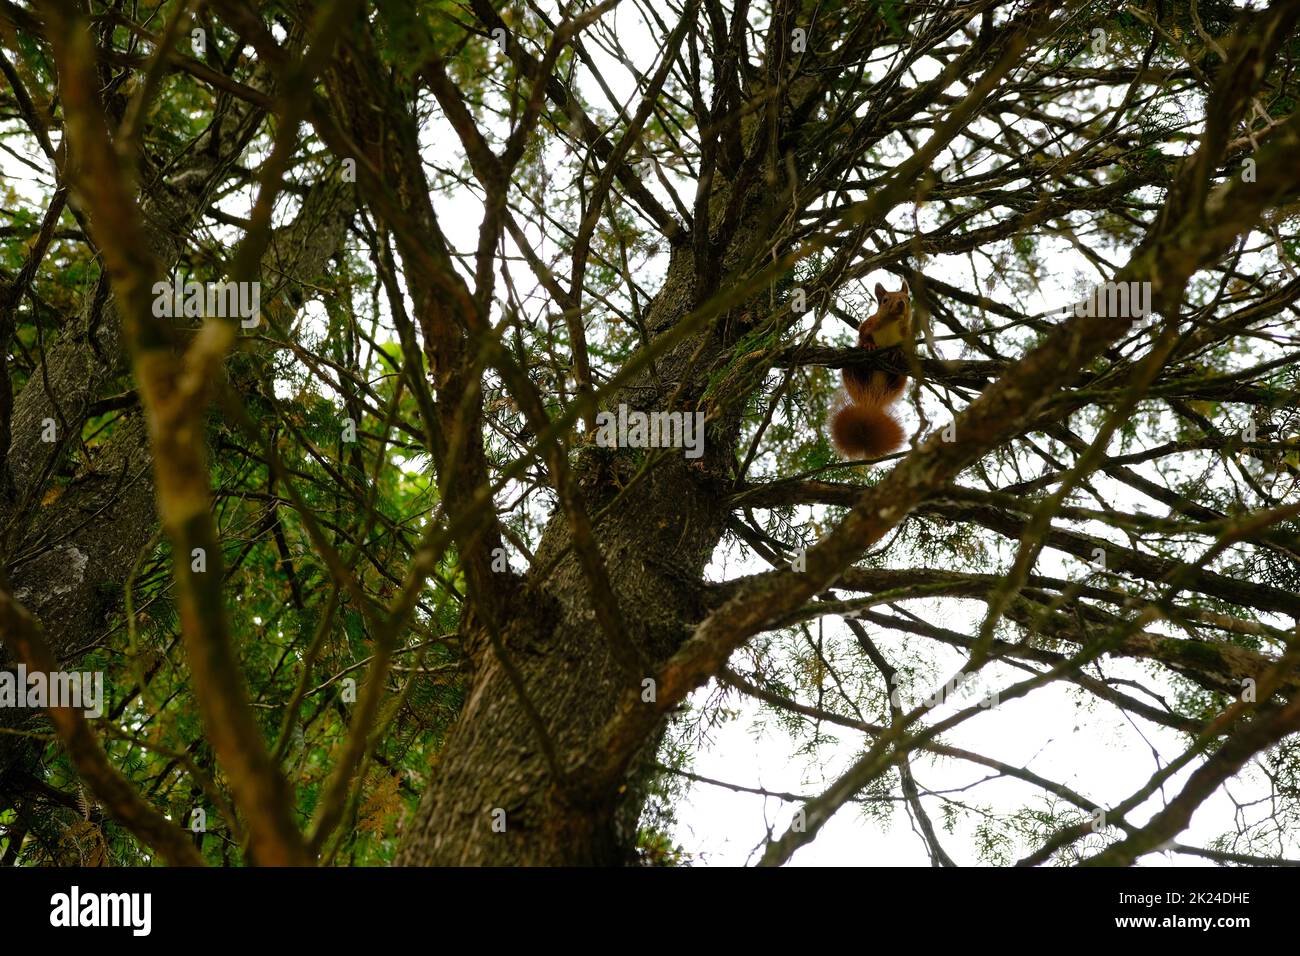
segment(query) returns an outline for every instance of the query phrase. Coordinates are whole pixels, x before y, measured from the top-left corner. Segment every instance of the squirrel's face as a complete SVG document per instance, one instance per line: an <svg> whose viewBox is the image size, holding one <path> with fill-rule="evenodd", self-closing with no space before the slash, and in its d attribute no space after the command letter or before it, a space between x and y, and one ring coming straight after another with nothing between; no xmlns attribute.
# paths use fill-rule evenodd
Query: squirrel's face
<svg viewBox="0 0 1300 956"><path fill-rule="evenodd" d="M911 310L910 301L910 291L905 281L901 290L894 292L890 292L884 289L883 285L877 283L875 291L878 304L877 314L880 316L881 324L904 321L910 317Z"/></svg>
<svg viewBox="0 0 1300 956"><path fill-rule="evenodd" d="M900 291L890 292L878 283L875 290L878 305L875 313L862 324L859 333L860 344L871 344L877 347L895 345L910 334L911 313L910 290L905 281Z"/></svg>

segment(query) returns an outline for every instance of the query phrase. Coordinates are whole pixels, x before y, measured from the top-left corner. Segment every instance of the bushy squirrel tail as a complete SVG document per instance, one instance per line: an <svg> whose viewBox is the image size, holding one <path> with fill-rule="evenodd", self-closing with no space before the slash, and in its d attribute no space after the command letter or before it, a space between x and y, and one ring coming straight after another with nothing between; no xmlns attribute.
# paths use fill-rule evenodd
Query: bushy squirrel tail
<svg viewBox="0 0 1300 956"><path fill-rule="evenodd" d="M848 394L841 391L836 404L831 411L829 425L832 442L842 456L854 459L871 459L892 453L902 446L906 436L901 424L882 408L853 403Z"/></svg>

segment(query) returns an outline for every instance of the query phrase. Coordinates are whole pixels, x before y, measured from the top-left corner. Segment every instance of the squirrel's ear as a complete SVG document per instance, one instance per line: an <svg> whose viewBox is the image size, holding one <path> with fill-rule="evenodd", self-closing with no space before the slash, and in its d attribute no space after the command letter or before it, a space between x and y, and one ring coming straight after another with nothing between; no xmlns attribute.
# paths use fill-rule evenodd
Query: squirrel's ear
<svg viewBox="0 0 1300 956"><path fill-rule="evenodd" d="M878 303L883 301L886 294L886 291L882 284L878 282L875 287L875 295Z"/></svg>
<svg viewBox="0 0 1300 956"><path fill-rule="evenodd" d="M906 294L910 294L910 288L908 282L904 278L902 287L900 291Z"/></svg>

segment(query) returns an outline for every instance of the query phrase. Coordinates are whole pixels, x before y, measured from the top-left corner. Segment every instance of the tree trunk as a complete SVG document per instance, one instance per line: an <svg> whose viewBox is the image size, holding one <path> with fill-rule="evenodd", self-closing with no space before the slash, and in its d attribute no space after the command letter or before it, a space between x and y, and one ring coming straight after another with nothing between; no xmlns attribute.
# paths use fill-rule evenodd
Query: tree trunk
<svg viewBox="0 0 1300 956"><path fill-rule="evenodd" d="M593 791L572 770L591 753L599 731L628 694L641 699L647 679L675 652L705 611L704 571L722 537L729 513L728 496L734 479L741 407L709 405L703 456L688 460L681 449L607 449L585 443L574 457L573 466L626 630L644 665L635 676L621 667L598 623L590 588L572 549L572 525L558 510L550 518L528 577L500 574L504 649L548 735L564 783L557 781L538 730L501 660L480 628L471 637L472 676L464 708L445 744L414 819L408 821L398 863L410 865L616 865L634 862L638 822L662 729L646 740L622 783ZM704 409L708 374L730 359L749 310L742 306L677 344L609 401L606 408L651 411ZM647 310L646 327L651 337L672 328L713 291L706 275L734 264L783 208L780 191L755 178L745 183L744 215L706 263L684 244L674 247L664 285ZM733 187L719 182L709 206L719 216ZM663 454L661 464L636 477L645 455Z"/></svg>

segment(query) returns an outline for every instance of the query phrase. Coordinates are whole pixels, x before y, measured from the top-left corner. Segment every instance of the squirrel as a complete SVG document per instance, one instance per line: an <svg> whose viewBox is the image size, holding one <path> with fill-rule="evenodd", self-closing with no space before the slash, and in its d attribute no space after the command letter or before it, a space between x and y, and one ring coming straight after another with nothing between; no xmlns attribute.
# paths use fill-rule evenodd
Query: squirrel
<svg viewBox="0 0 1300 956"><path fill-rule="evenodd" d="M899 421L889 413L889 408L902 394L907 381L907 374L847 366L841 371L844 389L837 392L829 418L829 429L832 442L842 456L852 459L876 458L894 452L904 443L905 433ZM875 288L877 304L876 312L861 323L858 334L858 347L869 349L892 347L912 337L912 313L909 288L905 280L902 289L896 292L889 292L878 282Z"/></svg>

